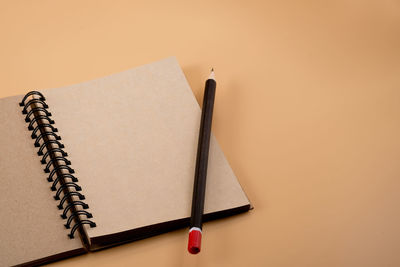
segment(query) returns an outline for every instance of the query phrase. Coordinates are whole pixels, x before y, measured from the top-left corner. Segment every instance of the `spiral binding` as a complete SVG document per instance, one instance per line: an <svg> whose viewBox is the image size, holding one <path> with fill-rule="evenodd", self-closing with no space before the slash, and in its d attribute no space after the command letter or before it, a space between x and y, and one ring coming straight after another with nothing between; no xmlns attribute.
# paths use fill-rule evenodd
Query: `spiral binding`
<svg viewBox="0 0 400 267"><path fill-rule="evenodd" d="M56 152L60 153L65 157L69 155L63 150L59 148L53 148L53 147L47 151L43 156L41 160L42 165L43 164L46 164L46 158L50 155L50 151L51 152L55 153Z"/></svg>
<svg viewBox="0 0 400 267"><path fill-rule="evenodd" d="M51 116L51 113L46 110L45 108L41 107L34 107L36 108L32 108L27 114L25 118L25 119L26 122L30 122L31 120L30 116L35 112L40 111L44 112L47 116Z"/></svg>
<svg viewBox="0 0 400 267"><path fill-rule="evenodd" d="M51 190L56 192L54 199L59 200L58 209L63 210L61 217L67 220L64 226L68 229L71 229L68 235L73 240L74 234L79 228L86 224L91 227L96 227L96 223L89 219L94 216L85 210L90 207L81 200L85 200L85 196L79 192L83 189L77 184L78 180L74 175L75 171L70 167L71 163L67 158L68 154L63 150L64 146L60 141L61 137L54 133L59 131L52 125L56 123L49 117L53 115L47 110L48 106L45 102L46 98L39 91L32 91L27 93L19 104L23 108L22 113L27 115L25 117L25 122L29 123L28 128L32 133L30 138L35 139L34 146L39 148L37 154L43 158L39 161L45 165L44 172L49 174L47 178L48 182L52 182ZM82 220L79 215L88 218ZM74 200L74 196L80 200ZM83 209L77 209L78 206Z"/></svg>
<svg viewBox="0 0 400 267"><path fill-rule="evenodd" d="M58 132L58 129L53 126L50 124L46 123L42 123L42 124L37 125L35 129L34 127L33 133L32 131L31 138L33 139L37 138L37 135L36 134L39 129L39 132L41 128L52 128L50 129L54 132Z"/></svg>
<svg viewBox="0 0 400 267"><path fill-rule="evenodd" d="M64 145L60 143L60 142L56 140L52 140L48 139L49 140L44 141L39 150L37 153L39 156L43 155L43 151L48 145L53 144L57 144L58 146L58 148L64 148Z"/></svg>

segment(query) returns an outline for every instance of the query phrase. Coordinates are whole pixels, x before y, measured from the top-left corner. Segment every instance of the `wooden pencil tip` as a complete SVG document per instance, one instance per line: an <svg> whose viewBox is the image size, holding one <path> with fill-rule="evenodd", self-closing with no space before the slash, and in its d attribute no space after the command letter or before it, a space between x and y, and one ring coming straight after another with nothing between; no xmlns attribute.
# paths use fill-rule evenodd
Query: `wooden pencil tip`
<svg viewBox="0 0 400 267"><path fill-rule="evenodd" d="M214 70L212 67L210 75L208 79L211 79L215 80L215 75Z"/></svg>

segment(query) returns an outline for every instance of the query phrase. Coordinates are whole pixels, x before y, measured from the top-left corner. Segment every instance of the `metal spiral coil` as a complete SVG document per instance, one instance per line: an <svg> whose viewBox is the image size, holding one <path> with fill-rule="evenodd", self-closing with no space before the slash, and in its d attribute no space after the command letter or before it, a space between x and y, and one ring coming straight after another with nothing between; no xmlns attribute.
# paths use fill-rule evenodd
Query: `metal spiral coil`
<svg viewBox="0 0 400 267"><path fill-rule="evenodd" d="M90 207L81 200L85 200L85 196L79 192L83 189L77 184L78 180L74 175L75 171L70 167L71 163L67 158L68 154L64 150L64 145L60 143L61 137L54 133L59 131L54 127L55 121L49 117L53 115L47 110L48 106L45 101L46 99L43 94L37 91L32 91L27 93L19 104L23 108L22 113L27 115L25 117L25 122L29 123L28 128L32 133L30 138L35 139L34 146L39 148L37 154L43 158L39 161L46 166L43 171L49 174L47 178L48 182L52 182L50 189L56 192L54 199L59 200L58 209L63 210L61 217L67 220L64 226L68 229L71 229L68 238L74 238L74 233L81 227L86 224L91 227L95 227L96 223L89 219L93 217L91 213L85 210ZM81 219L81 216L85 216L87 219Z"/></svg>
<svg viewBox="0 0 400 267"><path fill-rule="evenodd" d="M39 132L41 128L47 128L45 127L52 128L50 129L54 132L59 132L57 131L59 130L50 124L46 123L42 123L42 124L37 125L35 129L34 127L33 133L32 131L31 138L33 139L37 138L37 135L36 134L39 129Z"/></svg>

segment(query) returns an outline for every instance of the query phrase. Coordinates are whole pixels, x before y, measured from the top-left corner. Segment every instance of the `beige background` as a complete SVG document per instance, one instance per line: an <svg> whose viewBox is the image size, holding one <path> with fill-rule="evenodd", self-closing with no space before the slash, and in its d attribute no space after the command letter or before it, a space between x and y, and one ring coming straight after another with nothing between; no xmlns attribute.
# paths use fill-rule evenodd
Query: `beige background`
<svg viewBox="0 0 400 267"><path fill-rule="evenodd" d="M400 163L400 2L393 0L361 1L316 1L34 1L0 1L0 97L21 94L31 89L58 87L96 78L173 55L177 57L197 98L201 101L204 80L211 66L216 69L218 84L213 131L255 208L251 213L205 224L203 250L197 257L186 253L187 229L59 262L54 265L117 266L375 266L400 266L400 216L399 211Z"/></svg>

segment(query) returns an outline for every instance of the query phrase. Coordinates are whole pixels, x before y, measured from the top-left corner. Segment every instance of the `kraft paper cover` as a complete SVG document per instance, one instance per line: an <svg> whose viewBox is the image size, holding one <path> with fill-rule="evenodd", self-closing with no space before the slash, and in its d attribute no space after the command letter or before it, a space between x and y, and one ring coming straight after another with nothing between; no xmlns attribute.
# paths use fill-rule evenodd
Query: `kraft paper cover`
<svg viewBox="0 0 400 267"><path fill-rule="evenodd" d="M149 225L190 217L198 134L201 110L175 58L169 58L157 62L99 79L71 86L43 91L60 133L84 194L97 227L93 228L86 227L87 234L91 238L125 231ZM213 135L211 139L205 206L205 214L247 205L249 202Z"/></svg>

